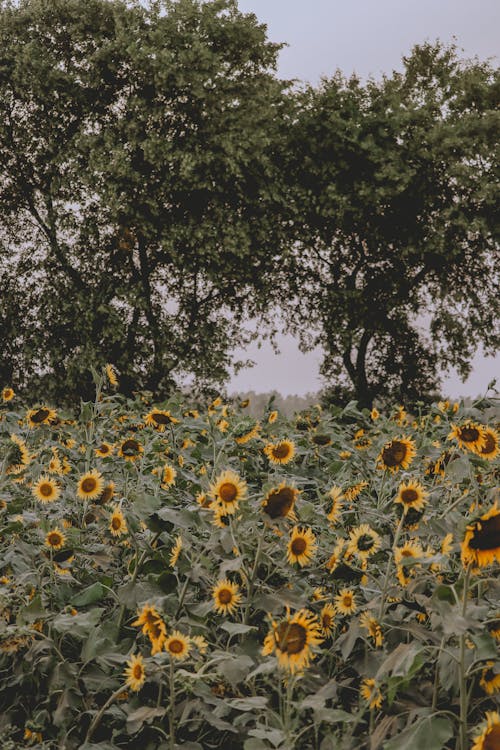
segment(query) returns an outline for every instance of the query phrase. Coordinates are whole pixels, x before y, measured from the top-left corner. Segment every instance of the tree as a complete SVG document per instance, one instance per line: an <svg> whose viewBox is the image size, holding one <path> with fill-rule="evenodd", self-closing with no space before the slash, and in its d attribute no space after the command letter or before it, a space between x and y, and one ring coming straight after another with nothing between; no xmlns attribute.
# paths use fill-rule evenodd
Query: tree
<svg viewBox="0 0 500 750"><path fill-rule="evenodd" d="M20 284L31 305L31 321L17 321L22 355L7 354L0 368L0 379L14 379L19 390L41 392L52 398L88 396L91 390L89 367L110 361L118 367L123 391L146 388L160 396L188 376L202 383L223 381L231 362L230 350L250 337L241 324L248 316L265 316L276 255L278 226L272 216L281 199L273 151L278 138L285 86L273 75L279 46L270 43L255 16L239 13L235 0L156 2L146 6L121 0L25 0L18 5L2 2L0 16L0 214L3 251L18 261L1 271L3 285ZM2 334L7 335L9 315L4 312Z"/></svg>
<svg viewBox="0 0 500 750"><path fill-rule="evenodd" d="M289 239L295 249L289 269L290 296L294 309L289 328L300 335L304 349L320 344L325 350L322 372L328 382L349 383L361 406L370 406L374 398L388 397L411 401L436 388L440 369L455 365L464 377L468 374L472 355L481 344L487 352L494 352L499 343L498 318L498 226L495 222L494 200L496 179L494 155L498 130L498 75L487 63L459 61L455 48L438 44L417 46L404 61L404 71L363 85L356 77L345 79L340 73L299 95L297 119L290 135L286 171L295 217Z"/></svg>

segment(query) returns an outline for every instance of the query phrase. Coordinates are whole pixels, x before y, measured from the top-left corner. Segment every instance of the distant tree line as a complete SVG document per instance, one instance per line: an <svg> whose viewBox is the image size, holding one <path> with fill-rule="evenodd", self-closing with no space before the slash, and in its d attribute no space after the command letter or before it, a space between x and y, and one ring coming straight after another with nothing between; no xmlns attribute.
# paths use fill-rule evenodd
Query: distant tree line
<svg viewBox="0 0 500 750"><path fill-rule="evenodd" d="M461 60L454 46L418 45L404 61L402 72L367 82L338 73L315 88L280 80L275 72L280 45L271 43L255 15L239 12L236 0L179 0L144 4L122 0L22 0L0 4L0 380L28 396L70 401L93 391L89 367L111 362L118 368L122 392L147 389L160 398L182 383L201 389L222 385L235 363L232 351L258 335L277 333L277 320L298 337L304 350L321 344L325 353L321 371L333 394L344 393L368 407L377 397L413 401L437 389L440 369L453 364L466 377L474 351L494 352L499 347L498 232L496 213L499 77L490 62Z"/></svg>

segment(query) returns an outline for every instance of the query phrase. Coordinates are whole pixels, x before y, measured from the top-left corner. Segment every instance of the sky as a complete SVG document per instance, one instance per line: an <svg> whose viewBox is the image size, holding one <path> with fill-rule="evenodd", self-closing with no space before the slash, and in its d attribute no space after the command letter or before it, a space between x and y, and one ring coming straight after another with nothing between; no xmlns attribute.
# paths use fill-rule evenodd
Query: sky
<svg viewBox="0 0 500 750"><path fill-rule="evenodd" d="M280 52L278 74L282 77L317 84L323 76L331 76L338 68L346 75L356 72L362 79L401 69L402 56L408 54L415 44L438 39L444 42L455 42L464 57L494 58L497 65L500 52L500 0L307 0L239 0L239 10L253 13L267 26L269 40L289 44ZM284 395L294 394L301 395L318 390L323 385L319 376L321 350L302 354L292 336L280 336L279 343L281 354L275 355L270 345L251 345L243 355L257 363L234 376L229 383L229 392L252 390L260 392L276 389ZM461 382L456 372L452 371L443 380L443 394L455 398L462 396L476 396L485 392L489 382L497 375L500 384L500 357L486 358L479 352L473 362L473 372L465 383Z"/></svg>

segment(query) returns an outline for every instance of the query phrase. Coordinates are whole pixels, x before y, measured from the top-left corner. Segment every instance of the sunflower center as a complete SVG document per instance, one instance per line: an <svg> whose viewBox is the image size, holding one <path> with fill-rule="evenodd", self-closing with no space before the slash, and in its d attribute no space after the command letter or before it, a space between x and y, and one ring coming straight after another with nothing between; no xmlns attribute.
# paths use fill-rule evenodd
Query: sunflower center
<svg viewBox="0 0 500 750"><path fill-rule="evenodd" d="M312 441L317 445L323 446L328 445L331 443L331 438L327 435L322 434L318 434L314 436L313 435Z"/></svg>
<svg viewBox="0 0 500 750"><path fill-rule="evenodd" d="M271 518L286 517L290 511L294 503L295 496L293 490L287 486L277 491L273 491L269 496L266 504L265 511Z"/></svg>
<svg viewBox="0 0 500 750"><path fill-rule="evenodd" d="M374 545L375 541L371 535L367 534L362 534L359 538L357 542L357 546L358 550L363 551L367 551L371 549Z"/></svg>
<svg viewBox="0 0 500 750"><path fill-rule="evenodd" d="M35 423L40 423L44 421L49 415L49 411L46 409L39 409L39 410L32 414L31 417L31 421Z"/></svg>
<svg viewBox="0 0 500 750"><path fill-rule="evenodd" d="M56 546L61 543L61 538L59 534L55 532L51 532L48 537L48 541L51 546Z"/></svg>
<svg viewBox="0 0 500 750"><path fill-rule="evenodd" d="M412 551L408 549L405 549L401 551L402 558L403 557L413 557L415 556L413 552Z"/></svg>
<svg viewBox="0 0 500 750"><path fill-rule="evenodd" d="M130 439L124 442L122 446L122 453L125 455L133 455L138 452L139 448L139 444L136 440Z"/></svg>
<svg viewBox="0 0 500 750"><path fill-rule="evenodd" d="M399 441L392 441L389 445L384 448L382 452L382 458L386 466L391 467L398 466L403 462L406 455L406 446Z"/></svg>
<svg viewBox="0 0 500 750"><path fill-rule="evenodd" d="M411 504L418 500L419 495L417 491L413 489L404 489L401 493L401 498L404 504Z"/></svg>
<svg viewBox="0 0 500 750"><path fill-rule="evenodd" d="M328 628L331 626L332 622L332 618L328 613L324 613L322 616L322 624L324 628Z"/></svg>
<svg viewBox="0 0 500 750"><path fill-rule="evenodd" d="M226 605L224 604L229 604L232 600L232 592L228 589L222 589L218 594L218 598L220 603Z"/></svg>
<svg viewBox="0 0 500 750"><path fill-rule="evenodd" d="M297 537L292 541L291 546L291 551L295 556L299 556L303 554L307 548L307 544L306 540L302 537Z"/></svg>
<svg viewBox="0 0 500 750"><path fill-rule="evenodd" d="M142 678L143 672L142 665L140 664L135 664L133 668L133 675L136 680L138 680Z"/></svg>
<svg viewBox="0 0 500 750"><path fill-rule="evenodd" d="M121 528L122 523L120 517L118 516L114 516L111 523L113 530L117 530Z"/></svg>
<svg viewBox="0 0 500 750"><path fill-rule="evenodd" d="M479 429L472 427L463 427L460 431L460 437L463 442L473 442L477 441L480 436Z"/></svg>
<svg viewBox="0 0 500 750"><path fill-rule="evenodd" d="M485 550L495 549L500 547L500 511L497 515L491 518L480 522L475 529L473 538L470 540L469 545L472 549Z"/></svg>
<svg viewBox="0 0 500 750"><path fill-rule="evenodd" d="M290 449L287 444L279 444L274 446L272 451L274 458L281 459L285 458L289 455Z"/></svg>
<svg viewBox="0 0 500 750"><path fill-rule="evenodd" d="M82 482L81 487L82 491L86 493L90 493L94 491L96 489L97 483L94 477L86 477Z"/></svg>
<svg viewBox="0 0 500 750"><path fill-rule="evenodd" d="M158 412L153 412L152 417L153 421L157 424L163 424L161 425L167 424L171 421L170 420L169 416Z"/></svg>
<svg viewBox="0 0 500 750"><path fill-rule="evenodd" d="M39 488L39 492L45 497L49 497L52 495L53 489L51 484L47 483L42 483Z"/></svg>
<svg viewBox="0 0 500 750"><path fill-rule="evenodd" d="M343 596L342 601L344 607L351 607L352 605L352 596L349 594L347 594Z"/></svg>
<svg viewBox="0 0 500 750"><path fill-rule="evenodd" d="M184 649L184 644L179 639L175 639L170 642L169 647L168 647L170 652L175 653L182 653Z"/></svg>
<svg viewBox="0 0 500 750"><path fill-rule="evenodd" d="M303 626L297 623L282 623L278 628L277 633L278 647L282 652L290 654L299 654L304 648L307 641L307 631Z"/></svg>
<svg viewBox="0 0 500 750"><path fill-rule="evenodd" d="M219 492L219 496L222 501L226 503L230 503L234 501L237 497L238 491L237 487L231 482L226 482L221 485Z"/></svg>
<svg viewBox="0 0 500 750"><path fill-rule="evenodd" d="M500 723L495 723L488 732L484 739L483 746L483 750L497 750L500 746Z"/></svg>
<svg viewBox="0 0 500 750"><path fill-rule="evenodd" d="M101 445L99 448L99 452L102 454L108 453L109 451L109 446L105 444L101 444Z"/></svg>

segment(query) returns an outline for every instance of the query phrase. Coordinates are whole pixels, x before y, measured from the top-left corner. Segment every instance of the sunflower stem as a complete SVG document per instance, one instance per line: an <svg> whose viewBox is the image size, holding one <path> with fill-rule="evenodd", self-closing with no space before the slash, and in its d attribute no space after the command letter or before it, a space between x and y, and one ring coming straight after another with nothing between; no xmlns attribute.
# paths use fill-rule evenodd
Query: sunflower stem
<svg viewBox="0 0 500 750"><path fill-rule="evenodd" d="M170 692L168 716L169 720L169 750L174 750L175 746L175 693L174 666L172 657L170 657L169 682L169 688Z"/></svg>
<svg viewBox="0 0 500 750"><path fill-rule="evenodd" d="M460 750L467 750L468 745L467 736L467 732L468 728L467 724L468 702L465 662L466 644L466 633L460 634L460 650L459 669L460 691ZM464 579L462 605L462 617L465 618L466 614L470 577L471 564L469 564L466 569Z"/></svg>
<svg viewBox="0 0 500 750"><path fill-rule="evenodd" d="M89 727L87 733L84 744L88 743L100 723L105 712L109 707L118 697L122 693L124 689L122 684L108 699L101 708L94 718Z"/></svg>
<svg viewBox="0 0 500 750"><path fill-rule="evenodd" d="M385 611L386 597L389 584L389 579L395 550L400 536L403 523L406 514L403 512L399 521L392 546L392 555L389 555L386 570L383 587L381 595L381 600L378 618L379 622L382 622Z"/></svg>

